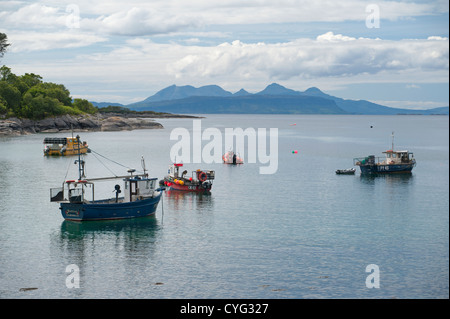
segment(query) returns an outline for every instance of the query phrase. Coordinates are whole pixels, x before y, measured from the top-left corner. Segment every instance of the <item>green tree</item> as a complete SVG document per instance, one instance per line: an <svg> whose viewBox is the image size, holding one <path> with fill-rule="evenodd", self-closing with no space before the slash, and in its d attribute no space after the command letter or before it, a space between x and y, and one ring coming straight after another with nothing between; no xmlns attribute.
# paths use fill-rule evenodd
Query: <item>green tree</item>
<svg viewBox="0 0 450 319"><path fill-rule="evenodd" d="M74 99L73 104L74 108L75 108L83 112L91 114L94 114L99 111L98 110L93 104L88 101L84 99Z"/></svg>
<svg viewBox="0 0 450 319"><path fill-rule="evenodd" d="M26 93L23 100L23 104L20 115L28 118L37 119L42 119L49 116L57 115L61 115L65 113L65 110L61 102L55 98L51 98L40 95L33 97L28 93Z"/></svg>
<svg viewBox="0 0 450 319"><path fill-rule="evenodd" d="M1 96L5 102L6 100L6 105L8 109L15 113L19 111L21 99L22 96L20 92L17 88L10 84L5 81L0 81L0 98Z"/></svg>
<svg viewBox="0 0 450 319"><path fill-rule="evenodd" d="M4 65L0 68L0 81L5 81L9 83L12 83L17 77L16 75L12 73L10 68Z"/></svg>
<svg viewBox="0 0 450 319"><path fill-rule="evenodd" d="M20 76L14 75L6 65L0 68L0 116L15 116L36 119L42 119L46 117L68 114L75 115L87 113L95 114L99 110L86 100L80 99L75 99L73 103L69 91L64 85L47 82L43 82L41 76L31 73Z"/></svg>
<svg viewBox="0 0 450 319"><path fill-rule="evenodd" d="M8 46L10 46L9 42L8 44L7 41L7 35L3 33L0 33L0 58L3 57L3 56L6 51Z"/></svg>
<svg viewBox="0 0 450 319"><path fill-rule="evenodd" d="M24 82L26 82L29 87L36 85L43 82L42 79L42 77L33 73L24 73L26 74L20 77Z"/></svg>
<svg viewBox="0 0 450 319"><path fill-rule="evenodd" d="M60 84L57 84L49 82L43 82L38 84L31 87L27 92L31 94L34 98L40 95L44 97L47 97L56 99L64 105L68 106L72 106L72 100L70 96L70 92L66 89L64 85Z"/></svg>
<svg viewBox="0 0 450 319"><path fill-rule="evenodd" d="M3 116L7 114L8 113L8 109L6 100L1 96L0 97L0 116Z"/></svg>

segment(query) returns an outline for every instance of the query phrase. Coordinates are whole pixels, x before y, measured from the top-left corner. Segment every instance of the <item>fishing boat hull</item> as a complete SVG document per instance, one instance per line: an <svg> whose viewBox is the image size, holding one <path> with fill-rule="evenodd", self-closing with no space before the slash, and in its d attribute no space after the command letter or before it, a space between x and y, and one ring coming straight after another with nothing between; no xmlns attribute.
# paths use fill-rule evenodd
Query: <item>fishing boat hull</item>
<svg viewBox="0 0 450 319"><path fill-rule="evenodd" d="M201 193L199 192L210 193L212 186L212 182L215 178L215 171L211 170L207 170L203 171L199 169L192 171L192 177L188 177L185 175L189 172L186 170L181 173L179 169L183 167L183 163L175 163L171 166L170 166L168 171L169 175L165 176L163 180L160 181L160 185L165 186L167 190L171 190L187 192L194 192Z"/></svg>
<svg viewBox="0 0 450 319"><path fill-rule="evenodd" d="M97 201L89 203L77 203L61 202L60 207L61 213L64 219L74 221L86 221L105 220L124 219L142 217L154 215L161 197L161 192L157 196L152 197L125 203L110 203L110 200Z"/></svg>
<svg viewBox="0 0 450 319"><path fill-rule="evenodd" d="M72 137L60 138L56 138L48 137L44 139L44 143L46 146L44 149L44 156L69 156L81 154L85 154L90 152L87 142L82 142L77 140L77 138Z"/></svg>
<svg viewBox="0 0 450 319"><path fill-rule="evenodd" d="M371 164L367 165L360 165L360 169L362 174L382 174L403 173L411 173L413 168L414 168L415 164Z"/></svg>
<svg viewBox="0 0 450 319"><path fill-rule="evenodd" d="M164 178L164 186L165 184L167 190L172 190L190 192L210 192L212 187L212 183L208 182L201 182L203 183L185 181L182 185L177 183L172 179L168 178Z"/></svg>
<svg viewBox="0 0 450 319"><path fill-rule="evenodd" d="M50 150L45 150L44 153L45 156L68 156L77 155L78 153L78 149L64 149L66 150L58 149L48 149ZM84 154L88 153L88 147L86 146L80 148L80 154Z"/></svg>

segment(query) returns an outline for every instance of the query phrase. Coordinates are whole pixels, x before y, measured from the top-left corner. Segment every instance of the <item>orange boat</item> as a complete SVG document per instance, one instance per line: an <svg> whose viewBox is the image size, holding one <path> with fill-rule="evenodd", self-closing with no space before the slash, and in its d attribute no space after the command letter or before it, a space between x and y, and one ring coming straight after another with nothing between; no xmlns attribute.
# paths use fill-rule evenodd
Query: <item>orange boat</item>
<svg viewBox="0 0 450 319"><path fill-rule="evenodd" d="M83 154L88 153L89 151L88 145L86 141L80 142L76 137L54 138L49 138L45 138L43 143L45 144L44 151L44 156L59 156L78 155L78 153Z"/></svg>

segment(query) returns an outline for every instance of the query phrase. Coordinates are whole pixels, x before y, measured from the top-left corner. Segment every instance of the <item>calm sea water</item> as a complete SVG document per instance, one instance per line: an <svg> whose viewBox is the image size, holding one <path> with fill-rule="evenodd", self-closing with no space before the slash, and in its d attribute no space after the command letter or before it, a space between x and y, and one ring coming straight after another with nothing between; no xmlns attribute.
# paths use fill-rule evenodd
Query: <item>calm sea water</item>
<svg viewBox="0 0 450 319"><path fill-rule="evenodd" d="M222 164L185 164L186 169L208 168L217 171L211 196L166 192L155 217L125 221L76 223L63 221L56 203L49 203L49 188L61 185L69 167L69 175L75 177L74 158L45 158L42 154L44 136L62 136L66 134L41 134L0 139L0 298L306 298L449 298L449 120L447 116L377 116L209 115L201 121L202 128L215 127L224 132L224 128L278 128L278 169L275 175L259 175L260 163L229 166ZM184 127L192 132L193 121L189 119L160 119L166 129L123 132L87 132L79 134L95 151L122 164L139 169L142 154L152 176L163 178L170 164L170 149L176 143L168 138L173 128ZM395 131L395 148L413 151L418 164L410 176L362 177L359 172L353 176L335 175L335 169L352 167L352 158L373 154L377 156L391 147L391 131ZM87 174L92 177L110 173L125 174L125 169L92 153L87 155ZM380 288L366 288L366 267L371 264L378 265ZM80 288L66 288L67 265L79 266ZM114 184L106 184L98 189L106 196L113 196Z"/></svg>

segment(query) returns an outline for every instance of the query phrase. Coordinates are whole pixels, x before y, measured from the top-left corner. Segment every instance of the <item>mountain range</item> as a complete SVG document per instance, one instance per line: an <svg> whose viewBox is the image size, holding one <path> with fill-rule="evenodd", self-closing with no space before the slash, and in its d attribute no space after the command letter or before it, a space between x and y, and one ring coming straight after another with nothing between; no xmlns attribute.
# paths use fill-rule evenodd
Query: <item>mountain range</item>
<svg viewBox="0 0 450 319"><path fill-rule="evenodd" d="M314 87L308 89L302 92L289 89L273 82L260 92L252 94L243 89L233 94L216 85L209 85L196 88L192 86L179 86L173 85L159 91L155 94L140 102L127 105L121 105L117 103L92 103L97 106L115 105L122 106L138 111L149 111L191 114L320 114L350 114L373 115L418 114L431 115L429 114L449 115L449 107L444 107L422 110L403 109L389 107L363 100L350 100L329 95Z"/></svg>

